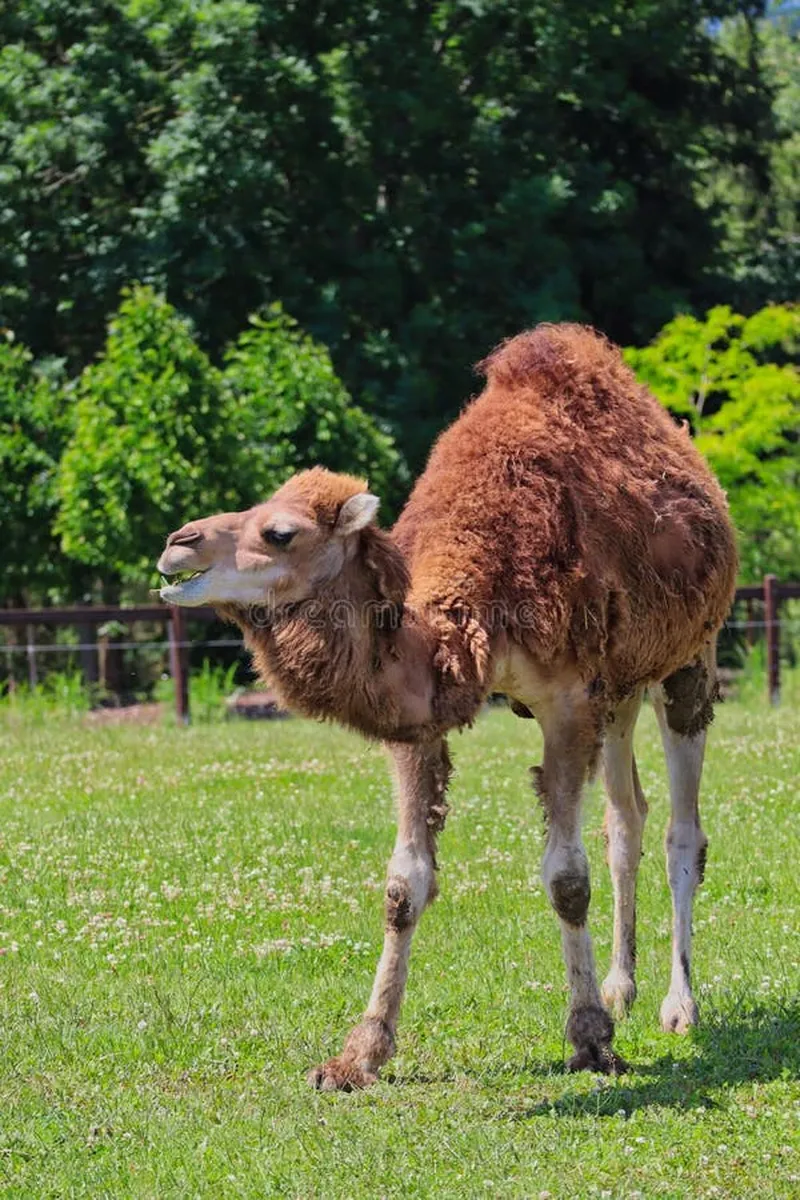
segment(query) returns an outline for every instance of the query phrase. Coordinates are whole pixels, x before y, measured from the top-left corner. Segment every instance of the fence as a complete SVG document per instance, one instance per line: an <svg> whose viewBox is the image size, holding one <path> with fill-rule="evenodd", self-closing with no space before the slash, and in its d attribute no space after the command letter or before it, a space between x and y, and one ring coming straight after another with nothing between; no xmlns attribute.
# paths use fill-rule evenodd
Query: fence
<svg viewBox="0 0 800 1200"><path fill-rule="evenodd" d="M37 609L0 609L0 626L25 628L30 680L36 682L34 629L38 626L65 626L98 628L108 622L126 622L144 621L166 625L170 659L170 670L175 686L176 713L180 722L186 724L190 720L188 652L191 645L186 636L186 609L161 605L124 606L90 606ZM745 622L732 621L733 626L746 628L751 645L755 631L763 630L766 638L767 656L767 694L772 705L780 701L780 608L787 599L800 599L800 582L781 583L774 575L767 575L761 584L740 587L736 591L734 605L742 603L746 606L747 618ZM217 619L213 609L203 607L190 609L192 620L210 622ZM756 620L755 605L763 607L763 620ZM69 646L64 649L97 649L98 643L83 647ZM141 648L141 642L130 644Z"/></svg>
<svg viewBox="0 0 800 1200"><path fill-rule="evenodd" d="M766 635L767 693L771 704L778 704L780 700L780 607L785 600L800 598L800 583L794 582L780 583L775 575L769 574L764 577L762 584L737 588L734 603L744 602L747 607L749 628L756 628L762 623ZM753 621L753 607L755 603L763 604L763 623Z"/></svg>
<svg viewBox="0 0 800 1200"><path fill-rule="evenodd" d="M26 628L29 677L32 684L36 682L34 630L38 626L64 626L97 628L111 621L130 623L136 621L144 621L166 625L170 659L170 670L175 686L176 713L180 722L186 724L190 720L188 650L191 644L186 638L186 622L185 609L160 605L125 606L86 606L61 608L0 610L0 626L22 627ZM213 609L204 607L191 609L192 620L209 621L217 620ZM98 643L92 643L90 648L96 648ZM70 645L71 650L81 648Z"/></svg>

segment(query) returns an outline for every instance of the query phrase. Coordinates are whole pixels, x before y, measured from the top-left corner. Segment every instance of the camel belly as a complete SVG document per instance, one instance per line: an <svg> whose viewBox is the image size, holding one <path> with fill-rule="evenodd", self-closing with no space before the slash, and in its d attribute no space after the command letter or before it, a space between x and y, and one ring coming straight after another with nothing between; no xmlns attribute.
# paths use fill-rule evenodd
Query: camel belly
<svg viewBox="0 0 800 1200"><path fill-rule="evenodd" d="M564 662L543 666L524 648L512 642L508 642L496 652L490 692L505 695L508 699L524 706L538 719L552 706L557 696L562 696L575 688L581 693L586 691L575 662Z"/></svg>

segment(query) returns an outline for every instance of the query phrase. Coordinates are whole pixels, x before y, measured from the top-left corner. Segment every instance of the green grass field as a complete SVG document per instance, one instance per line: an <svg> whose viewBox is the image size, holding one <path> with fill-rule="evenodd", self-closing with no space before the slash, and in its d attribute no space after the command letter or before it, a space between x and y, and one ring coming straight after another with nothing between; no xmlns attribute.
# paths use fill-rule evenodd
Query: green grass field
<svg viewBox="0 0 800 1200"><path fill-rule="evenodd" d="M669 900L661 851L667 812L665 777L652 712L644 711L638 735L639 769L651 807L639 888L639 1001L616 1041L633 1070L617 1080L564 1073L566 996L557 925L538 881L543 829L526 771L541 753L536 726L497 709L452 742L456 767L448 826L441 843L441 897L424 918L417 938L397 1055L374 1090L352 1095L312 1093L305 1070L336 1051L366 1001L381 941L383 872L393 839L392 803L382 752L332 728L297 721L177 728L87 728L78 721L4 729L0 790L0 1191L14 1197L781 1197L800 1196L800 813L800 717L795 710L759 711L730 703L718 712L707 763L702 817L710 839L708 871L695 908L695 975L703 1025L686 1040L662 1034L656 1019L669 974ZM587 802L585 828L593 875L592 925L601 972L609 960L611 896L603 859L601 790L594 787Z"/></svg>

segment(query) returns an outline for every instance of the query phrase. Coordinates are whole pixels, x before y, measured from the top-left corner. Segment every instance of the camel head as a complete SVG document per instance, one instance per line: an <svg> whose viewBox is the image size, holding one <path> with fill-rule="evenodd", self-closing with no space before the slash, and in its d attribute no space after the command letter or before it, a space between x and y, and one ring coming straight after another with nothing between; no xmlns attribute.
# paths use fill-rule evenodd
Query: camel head
<svg viewBox="0 0 800 1200"><path fill-rule="evenodd" d="M374 522L379 502L360 479L315 468L294 476L267 501L242 512L224 513L188 522L168 537L165 549L158 562L158 569L168 580L159 595L170 604L188 607L207 605L243 610L256 605L275 610L323 595L338 582L338 592L347 595L350 582L359 598L374 594L401 605L407 582L402 556ZM371 579L377 585L371 589L363 585Z"/></svg>

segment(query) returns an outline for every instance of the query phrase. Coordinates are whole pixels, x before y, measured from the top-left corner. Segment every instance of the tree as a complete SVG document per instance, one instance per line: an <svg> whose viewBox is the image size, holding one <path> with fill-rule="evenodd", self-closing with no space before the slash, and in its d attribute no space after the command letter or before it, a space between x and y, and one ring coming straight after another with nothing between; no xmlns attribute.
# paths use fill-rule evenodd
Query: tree
<svg viewBox="0 0 800 1200"><path fill-rule="evenodd" d="M58 554L52 527L56 506L54 482L58 463L68 432L66 408L60 386L58 364L51 364L49 370L35 364L29 351L15 343L7 332L0 336L0 509L3 513L3 602L23 605L39 602L48 590L75 581Z"/></svg>
<svg viewBox="0 0 800 1200"><path fill-rule="evenodd" d="M797 21L779 11L760 21L739 18L724 23L718 35L727 52L752 76L757 73L772 95L771 109L752 130L752 153L733 163L725 154L711 156L700 192L701 200L718 214L723 267L720 291L748 313L768 303L778 303L795 298L800 270L800 184L800 38Z"/></svg>
<svg viewBox="0 0 800 1200"><path fill-rule="evenodd" d="M394 516L408 484L408 473L390 435L373 419L356 406L335 373L327 349L313 342L278 305L263 314L251 317L249 327L226 352L223 382L232 400L232 415L241 452L238 474L245 504L257 502L298 469L316 464L365 476L382 501L385 516Z"/></svg>
<svg viewBox="0 0 800 1200"><path fill-rule="evenodd" d="M139 287L127 292L109 327L105 350L98 362L85 369L77 383L73 433L61 459L58 482L59 508L55 526L66 554L99 570L110 584L146 579L166 534L193 515L248 507L271 494L293 471L318 463L337 470L363 471L391 508L405 480L403 463L388 434L353 404L334 372L327 352L313 342L278 308L252 320L249 328L227 352L225 372L213 366L196 341L190 323L150 287Z"/></svg>
<svg viewBox="0 0 800 1200"><path fill-rule="evenodd" d="M168 533L192 514L235 507L237 499L235 436L219 374L196 343L189 323L149 287L128 291L109 326L105 352L97 363L87 368L78 380L73 432L60 464L58 487L60 505L55 526L66 554L102 570L110 583L150 574L156 552Z"/></svg>
<svg viewBox="0 0 800 1200"><path fill-rule="evenodd" d="M620 341L645 341L678 309L705 306L718 280L721 231L714 207L696 195L709 161L757 161L761 152L751 132L762 127L770 99L759 70L742 64L715 33L721 19L761 11L747 0L574 0L557 6L542 0L401 0L389 5L310 0L274 5L266 0L21 0L0 9L0 111L4 113L3 204L0 214L0 304L4 320L40 355L57 352L82 368L100 345L106 317L121 283L138 278L156 285L191 320L214 363L245 326L249 314L279 300L331 354L335 370L362 407L390 421L418 466L435 432L456 412L473 385L468 366L499 339L541 319L588 318Z"/></svg>
<svg viewBox="0 0 800 1200"><path fill-rule="evenodd" d="M143 27L121 3L86 0L23 0L0 6L0 175L4 198L0 211L0 318L37 356L56 355L66 358L73 368L85 365L102 343L108 313L114 309L122 285L143 275L136 214L153 189L153 175L147 163L148 146L163 121L169 94L157 53Z"/></svg>
<svg viewBox="0 0 800 1200"><path fill-rule="evenodd" d="M677 417L689 420L699 449L705 454L727 492L733 518L739 535L742 579L757 582L767 571L795 579L800 561L800 378L796 363L800 342L800 310L790 306L768 306L747 319L724 307L713 308L702 321L685 315L670 322L649 347L625 351L627 360L639 376Z"/></svg>

